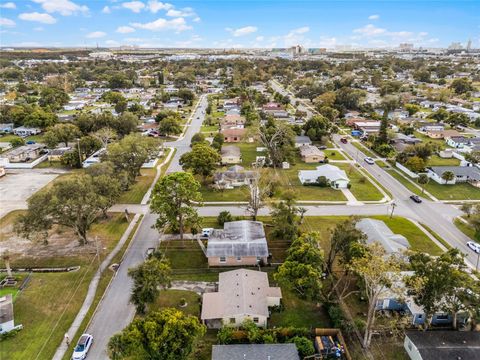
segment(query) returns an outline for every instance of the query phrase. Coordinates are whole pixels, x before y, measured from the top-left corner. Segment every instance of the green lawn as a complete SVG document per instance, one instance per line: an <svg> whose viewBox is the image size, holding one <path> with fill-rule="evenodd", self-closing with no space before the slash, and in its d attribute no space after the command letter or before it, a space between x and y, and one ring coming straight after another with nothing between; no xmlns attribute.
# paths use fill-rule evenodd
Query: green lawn
<svg viewBox="0 0 480 360"><path fill-rule="evenodd" d="M461 161L455 158L441 158L436 155L434 155L429 158L428 162L428 166L459 166Z"/></svg>
<svg viewBox="0 0 480 360"><path fill-rule="evenodd" d="M368 178L360 173L353 165L347 164L335 164L337 166L345 171L350 180L351 187L350 189L353 194L358 200L363 201L377 201L382 200L383 196L379 190L372 184Z"/></svg>
<svg viewBox="0 0 480 360"><path fill-rule="evenodd" d="M415 131L414 133L415 137L420 139L422 140L422 144L427 144L429 143L438 145L440 148L441 149L445 149L448 147L446 143L443 139L432 139L425 135L419 132Z"/></svg>
<svg viewBox="0 0 480 360"><path fill-rule="evenodd" d="M375 154L369 149L361 145L360 142L356 141L351 141L351 144L355 147L360 151L364 153L365 155L369 157L375 158L378 156ZM355 154L354 157L356 156ZM360 158L359 160L361 160Z"/></svg>
<svg viewBox="0 0 480 360"><path fill-rule="evenodd" d="M480 241L480 233L476 233L473 227L469 225L458 219L455 219L454 223L460 231L461 231L467 236L472 239L476 241Z"/></svg>
<svg viewBox="0 0 480 360"><path fill-rule="evenodd" d="M427 197L427 195L423 194L423 196L421 190L411 183L396 171L393 169L389 169L391 170L386 170L387 172L404 186L412 193L423 197Z"/></svg>
<svg viewBox="0 0 480 360"><path fill-rule="evenodd" d="M182 311L187 315L192 315L198 317L200 316L200 309L201 297L196 293L191 291L177 290L162 290L156 300L153 304L149 306L149 311L159 311L165 308L174 308ZM185 299L187 304L185 307L180 307L181 299Z"/></svg>
<svg viewBox="0 0 480 360"><path fill-rule="evenodd" d="M339 150L324 150L323 151L328 159L329 160L346 160L346 159Z"/></svg>
<svg viewBox="0 0 480 360"><path fill-rule="evenodd" d="M235 144L232 144L239 147L241 151L242 157L242 166L245 167L251 167L251 164L256 161L256 157L265 155L265 153L263 152L258 152L257 153L256 148L262 146L257 143L239 143Z"/></svg>
<svg viewBox="0 0 480 360"><path fill-rule="evenodd" d="M396 234L400 234L406 237L410 244L410 249L414 251L428 253L435 256L443 254L443 252L430 238L414 224L410 220L400 217L394 216L391 220L389 216L373 216L371 217L385 222L388 227Z"/></svg>
<svg viewBox="0 0 480 360"><path fill-rule="evenodd" d="M224 202L249 201L249 188L246 186L238 187L233 189L223 190L217 190L207 186L203 185L200 189L201 195L202 193L203 201L208 202L212 202L219 201Z"/></svg>
<svg viewBox="0 0 480 360"><path fill-rule="evenodd" d="M201 130L201 132L206 133L212 133L214 134L218 132L219 131L219 127L216 125L212 125L208 126L206 125L202 125Z"/></svg>
<svg viewBox="0 0 480 360"><path fill-rule="evenodd" d="M161 241L160 248L169 259L173 270L180 269L207 269L208 267L207 259L196 240L184 240L183 242L178 240L173 240L169 241Z"/></svg>
<svg viewBox="0 0 480 360"><path fill-rule="evenodd" d="M432 180L425 186L426 191L430 192L432 195L441 200L480 200L480 189L466 183L461 183L453 185L445 185L439 184Z"/></svg>
<svg viewBox="0 0 480 360"><path fill-rule="evenodd" d="M282 302L284 309L278 312L272 312L271 316L268 321L268 327L300 327L313 328L317 327L322 328L327 328L331 326L328 316L322 307L315 304L315 303L298 298L296 294L287 290L282 287Z"/></svg>
<svg viewBox="0 0 480 360"><path fill-rule="evenodd" d="M93 275L95 266L84 266L78 272L62 273L52 273L46 274L34 273L28 285L16 298L14 303L15 323L23 325L23 329L13 337L3 341L0 347L0 358L12 360L37 359L51 359L57 347L63 340L63 335L68 329L83 302L90 280Z"/></svg>
<svg viewBox="0 0 480 360"><path fill-rule="evenodd" d="M132 185L128 191L122 193L119 198L117 202L119 203L134 204L139 204L148 190L152 183L156 175L156 171L155 167L150 169L141 169L141 175L136 178L136 182ZM159 160L160 162L163 160Z"/></svg>
<svg viewBox="0 0 480 360"><path fill-rule="evenodd" d="M65 169L66 169L70 170L59 161L49 161L47 160L40 163L36 166L35 165L35 169L46 168Z"/></svg>

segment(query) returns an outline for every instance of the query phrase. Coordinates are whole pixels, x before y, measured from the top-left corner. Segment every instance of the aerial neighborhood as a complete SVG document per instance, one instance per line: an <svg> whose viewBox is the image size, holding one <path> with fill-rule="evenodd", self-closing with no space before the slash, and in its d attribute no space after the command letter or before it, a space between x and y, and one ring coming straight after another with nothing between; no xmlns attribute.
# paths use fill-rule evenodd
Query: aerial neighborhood
<svg viewBox="0 0 480 360"><path fill-rule="evenodd" d="M311 15L286 0L277 3L205 2L186 7L157 1L126 1L34 0L27 6L22 2L1 2L0 77L0 359L231 360L383 359L414 360L480 360L480 40L458 43L453 36L393 31L378 10L365 15L366 25L352 30L352 36L313 41L314 25L298 27L282 36L267 36L260 26L225 26L212 32L228 34L230 40L206 43L192 31L207 25L201 12L217 14L219 22L248 23L260 13L286 23L296 14ZM53 42L10 41L13 30L50 38ZM311 13L338 11L339 2L310 2ZM70 20L82 37L69 44L60 42L62 30L78 38L64 22ZM117 14L129 15L129 24L106 30ZM448 1L428 4L445 12L464 5ZM471 22L480 9L473 1L461 16ZM341 12L362 17L361 0ZM410 4L426 17L421 24L433 22L420 2ZM396 5L405 23L414 22ZM88 22L102 16L94 28ZM150 40L139 37L154 33ZM35 21L43 26L29 28Z"/></svg>

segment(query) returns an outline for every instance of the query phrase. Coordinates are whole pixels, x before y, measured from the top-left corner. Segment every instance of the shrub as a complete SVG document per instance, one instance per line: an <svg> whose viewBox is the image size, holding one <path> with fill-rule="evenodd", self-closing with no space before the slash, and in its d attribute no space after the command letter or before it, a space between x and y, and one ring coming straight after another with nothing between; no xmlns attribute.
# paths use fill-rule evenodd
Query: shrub
<svg viewBox="0 0 480 360"><path fill-rule="evenodd" d="M328 185L328 181L326 177L325 176L322 176L318 177L317 181L317 185L321 187L327 187Z"/></svg>
<svg viewBox="0 0 480 360"><path fill-rule="evenodd" d="M366 183L366 179L363 175L359 180L359 183L364 184Z"/></svg>
<svg viewBox="0 0 480 360"><path fill-rule="evenodd" d="M355 320L354 318L354 323L356 328L362 333L364 332L366 324L364 320L360 318L356 318Z"/></svg>
<svg viewBox="0 0 480 360"><path fill-rule="evenodd" d="M290 340L296 345L298 352L301 358L312 355L315 353L315 349L311 340L305 337L296 336Z"/></svg>
<svg viewBox="0 0 480 360"><path fill-rule="evenodd" d="M17 137L19 138L14 138L11 140L10 141L10 145L13 147L17 147L25 145L25 140L23 138Z"/></svg>
<svg viewBox="0 0 480 360"><path fill-rule="evenodd" d="M217 335L217 340L219 344L223 344L228 345L226 344L231 344L233 340L233 334L234 330L230 327L223 326L218 332Z"/></svg>
<svg viewBox="0 0 480 360"><path fill-rule="evenodd" d="M223 211L221 212L220 212L217 218L217 221L220 226L223 226L225 222L231 222L233 219L231 213L228 211Z"/></svg>

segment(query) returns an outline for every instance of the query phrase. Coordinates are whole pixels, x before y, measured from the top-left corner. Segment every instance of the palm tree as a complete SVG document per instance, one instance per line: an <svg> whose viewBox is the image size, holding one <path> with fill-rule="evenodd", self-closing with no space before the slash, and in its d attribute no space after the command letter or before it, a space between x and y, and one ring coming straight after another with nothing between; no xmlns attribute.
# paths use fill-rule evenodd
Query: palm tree
<svg viewBox="0 0 480 360"><path fill-rule="evenodd" d="M455 179L455 174L451 171L446 171L442 174L441 178L447 183Z"/></svg>
<svg viewBox="0 0 480 360"><path fill-rule="evenodd" d="M421 185L422 189L422 194L424 194L425 189L425 185L428 184L429 180L430 180L428 176L425 174L420 174L417 180L417 182Z"/></svg>

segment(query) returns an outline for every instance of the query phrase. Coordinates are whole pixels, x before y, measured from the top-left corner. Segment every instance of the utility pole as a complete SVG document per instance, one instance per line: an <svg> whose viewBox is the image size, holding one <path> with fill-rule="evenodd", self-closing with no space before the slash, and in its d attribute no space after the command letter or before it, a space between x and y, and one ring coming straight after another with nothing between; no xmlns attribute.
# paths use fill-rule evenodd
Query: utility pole
<svg viewBox="0 0 480 360"><path fill-rule="evenodd" d="M396 206L397 206L395 202L393 200L391 204L392 208L390 215L390 220L393 216L394 212Z"/></svg>
<svg viewBox="0 0 480 360"><path fill-rule="evenodd" d="M82 160L80 146L80 142L79 144L80 139L78 138L76 139L77 143L78 152L79 160L79 165L81 168L82 164Z"/></svg>

